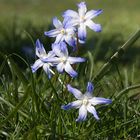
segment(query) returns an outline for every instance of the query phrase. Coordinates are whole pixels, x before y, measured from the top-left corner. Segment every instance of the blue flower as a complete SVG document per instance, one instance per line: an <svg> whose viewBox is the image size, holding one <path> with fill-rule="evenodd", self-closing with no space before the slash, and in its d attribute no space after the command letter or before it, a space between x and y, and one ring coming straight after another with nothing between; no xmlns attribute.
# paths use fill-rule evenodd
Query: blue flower
<svg viewBox="0 0 140 140"><path fill-rule="evenodd" d="M44 71L45 71L49 78L51 78L52 74L53 74L55 73L51 70L51 66L53 66L53 64L49 63L44 61L44 59L50 58L55 56L54 52L52 51L50 51L47 55L45 50L43 44L40 43L39 39L37 39L36 44L36 55L40 58L38 59L37 59L33 65L31 67L33 73L38 69L41 67L43 67Z"/></svg>
<svg viewBox="0 0 140 140"><path fill-rule="evenodd" d="M78 57L73 57L69 56L67 47L65 43L63 42L62 42L58 44L53 44L52 47L53 52L55 53L56 57L48 58L44 60L47 62L49 62L55 65L56 65L57 70L59 73L63 73L64 69L71 77L75 77L77 76L77 72L73 69L71 65L77 63L84 62L85 60L84 58Z"/></svg>
<svg viewBox="0 0 140 140"><path fill-rule="evenodd" d="M82 2L78 4L78 12L76 12L72 10L68 10L64 12L63 17L66 18L71 18L71 20L69 20L69 25L76 26L78 25L78 35L79 39L85 41L86 37L86 26L88 26L88 27L96 32L100 32L101 30L101 25L99 24L95 24L91 19L101 14L102 12L101 8L100 10L91 10L87 12L87 8L85 2Z"/></svg>
<svg viewBox="0 0 140 140"><path fill-rule="evenodd" d="M71 85L67 85L68 91L72 93L75 97L75 98L79 100L77 100L66 105L63 105L61 108L65 110L67 110L73 108L79 108L79 115L77 119L75 120L78 121L82 121L86 120L87 115L87 111L88 112L92 113L96 120L99 120L99 118L96 111L94 106L100 104L108 104L112 103L112 100L99 97L93 97L92 93L93 93L94 88L91 82L88 82L87 87L86 93L84 94L80 93L82 92L75 88L74 89Z"/></svg>
<svg viewBox="0 0 140 140"><path fill-rule="evenodd" d="M70 18L65 18L63 22L63 23L55 17L54 19L53 17L53 25L54 25L56 29L51 30L44 33L46 36L52 37L56 37L56 39L54 43L59 43L63 41L64 41L70 45L71 46L75 47L76 45L75 29L74 27L68 25L69 19Z"/></svg>

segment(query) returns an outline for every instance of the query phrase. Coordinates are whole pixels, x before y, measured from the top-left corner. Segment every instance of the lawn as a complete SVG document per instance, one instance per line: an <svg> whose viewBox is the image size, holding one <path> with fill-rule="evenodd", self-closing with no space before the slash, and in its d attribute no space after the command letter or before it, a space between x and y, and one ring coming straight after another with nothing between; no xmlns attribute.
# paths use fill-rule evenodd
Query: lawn
<svg viewBox="0 0 140 140"><path fill-rule="evenodd" d="M33 74L31 70L31 66L37 58L35 54L35 43L38 37L43 44L46 50L50 51L54 38L45 37L43 32L53 29L52 18L56 16L62 20L61 14L68 9L77 10L76 4L81 1L77 0L35 0L0 0L0 85L0 139L5 140L35 140L74 139L78 140L97 139L133 139L140 139L140 76L140 61L140 25L139 10L140 0L120 0L114 1L110 0L104 1L92 0L84 0L87 4L88 9L103 9L103 13L94 19L95 23L100 23L102 27L102 32L98 33L88 29L87 32L87 42L78 47L78 52L72 52L69 46L70 55L86 58L86 62L74 65L73 68L77 71L78 75L76 78L72 78L68 73L59 74L53 67L55 74L50 80L42 68ZM82 122L77 122L75 121L78 115L78 109L64 110L60 107L76 100L76 99L68 90L67 85L69 84L78 89L84 93L88 82L94 83L94 91L93 96L106 98L112 100L112 103L108 105L99 105L95 106L97 112L100 119L97 121L89 112L86 120Z"/></svg>

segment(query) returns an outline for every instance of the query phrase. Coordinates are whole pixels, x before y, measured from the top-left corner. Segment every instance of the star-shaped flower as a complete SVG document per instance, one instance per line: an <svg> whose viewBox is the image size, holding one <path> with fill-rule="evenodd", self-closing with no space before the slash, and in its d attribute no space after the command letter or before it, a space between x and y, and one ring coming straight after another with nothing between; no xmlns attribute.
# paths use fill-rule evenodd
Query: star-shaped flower
<svg viewBox="0 0 140 140"><path fill-rule="evenodd" d="M77 100L66 105L63 105L61 108L65 110L67 110L73 108L79 108L79 115L77 119L75 120L78 121L83 121L85 120L87 116L87 112L88 112L92 113L94 117L98 120L99 120L99 118L96 111L94 106L100 104L109 104L113 102L109 99L102 98L100 97L93 97L92 93L93 93L94 88L91 82L88 82L87 87L86 93L84 94L80 93L82 92L75 88L74 89L71 85L67 85L68 91L72 93L75 97L75 98L79 100Z"/></svg>
<svg viewBox="0 0 140 140"><path fill-rule="evenodd" d="M53 66L53 64L49 63L44 61L44 59L50 58L55 56L54 52L52 51L50 51L47 55L45 50L43 44L40 43L39 39L37 39L36 44L36 55L40 58L38 59L37 59L33 65L31 67L33 73L38 69L41 67L43 67L44 71L45 71L49 78L51 78L52 74L53 74L55 73L51 70L51 66Z"/></svg>
<svg viewBox="0 0 140 140"><path fill-rule="evenodd" d="M80 57L73 57L69 56L67 47L65 43L63 42L62 42L58 44L53 44L52 47L53 52L55 53L56 57L48 58L44 60L47 62L49 62L54 64L55 65L56 65L57 70L59 73L63 73L64 69L71 77L75 77L77 76L77 72L73 69L71 65L76 63L85 62L85 59Z"/></svg>
<svg viewBox="0 0 140 140"><path fill-rule="evenodd" d="M68 18L68 17L72 19L70 21L69 19L69 24L75 26L79 25L78 26L78 35L79 39L85 41L86 37L86 26L88 26L88 27L96 32L100 32L101 30L101 26L100 24L96 24L90 19L94 18L102 13L102 12L101 8L100 10L91 10L87 12L87 8L85 2L82 2L77 5L78 7L78 12L76 12L72 10L68 10L64 12L63 16L64 18Z"/></svg>
<svg viewBox="0 0 140 140"><path fill-rule="evenodd" d="M46 36L52 37L56 37L56 39L54 43L59 43L63 41L64 41L70 45L71 46L75 47L76 45L75 30L75 28L71 26L68 25L69 19L70 18L65 18L63 22L63 23L55 17L54 19L53 17L53 25L54 25L56 29L51 30L44 33Z"/></svg>

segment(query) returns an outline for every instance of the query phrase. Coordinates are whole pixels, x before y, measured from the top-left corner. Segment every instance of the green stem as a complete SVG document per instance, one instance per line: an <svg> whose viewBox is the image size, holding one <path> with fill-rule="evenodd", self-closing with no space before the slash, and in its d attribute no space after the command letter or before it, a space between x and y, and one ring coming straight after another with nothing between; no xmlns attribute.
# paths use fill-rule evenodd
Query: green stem
<svg viewBox="0 0 140 140"><path fill-rule="evenodd" d="M111 68L111 64L117 59L124 54L125 50L133 44L140 36L140 30L139 30L135 33L134 34L134 35L128 39L128 40L123 46L122 44L122 48L121 46L118 51L109 59L109 61L102 66L99 71L95 76L93 80L95 84L103 77L106 71L110 68Z"/></svg>
<svg viewBox="0 0 140 140"><path fill-rule="evenodd" d="M126 88L117 94L117 95L114 100L118 101L116 99L120 98L120 97L131 90L135 89L140 88L140 84L138 84L136 85L130 86Z"/></svg>

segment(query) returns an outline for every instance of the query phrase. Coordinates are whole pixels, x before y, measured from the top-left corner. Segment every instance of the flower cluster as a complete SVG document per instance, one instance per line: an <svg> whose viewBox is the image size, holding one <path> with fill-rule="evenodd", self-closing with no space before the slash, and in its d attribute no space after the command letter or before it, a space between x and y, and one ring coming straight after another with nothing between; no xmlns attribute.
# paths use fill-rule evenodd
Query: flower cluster
<svg viewBox="0 0 140 140"><path fill-rule="evenodd" d="M96 32L100 32L101 30L101 25L93 22L92 19L101 14L103 10L93 10L87 11L87 8L85 2L81 2L77 5L78 7L78 12L71 10L66 10L62 15L64 19L62 23L57 17L53 17L53 24L55 28L55 29L48 31L44 32L45 36L52 37L56 38L55 39L54 43L52 43L51 50L47 54L42 43L37 38L36 45L36 54L38 58L32 66L31 65L32 72L34 72L42 66L49 79L56 73L52 70L55 68L60 74L65 72L71 76L73 78L75 77L79 74L74 70L73 65L77 63L85 62L86 60L85 58L69 56L68 48L66 47L71 46L76 52L76 46L80 43L85 43L87 34L86 27L88 27L92 30ZM77 100L61 107L62 109L67 110L71 108L79 108L79 115L76 121L83 121L86 119L87 115L87 111L93 114L94 117L98 120L99 118L95 109L94 106L98 104L110 104L112 100L99 97L93 97L92 94L94 88L91 82L88 82L87 89L85 94L83 94L77 89L68 84L67 87L68 91L72 93L75 97Z"/></svg>

